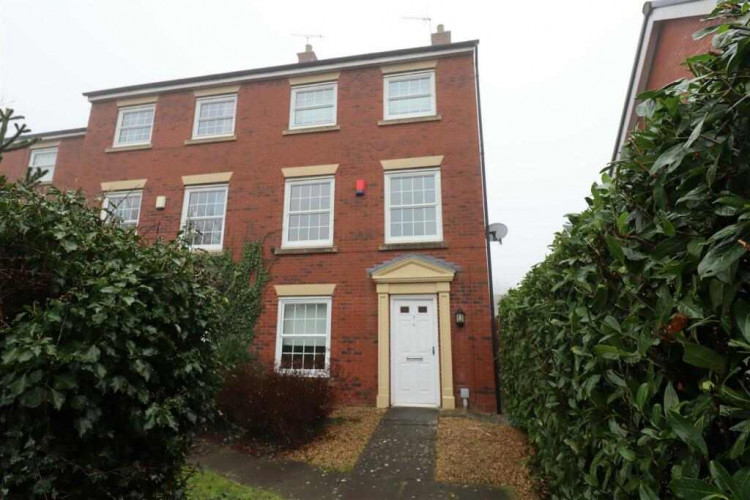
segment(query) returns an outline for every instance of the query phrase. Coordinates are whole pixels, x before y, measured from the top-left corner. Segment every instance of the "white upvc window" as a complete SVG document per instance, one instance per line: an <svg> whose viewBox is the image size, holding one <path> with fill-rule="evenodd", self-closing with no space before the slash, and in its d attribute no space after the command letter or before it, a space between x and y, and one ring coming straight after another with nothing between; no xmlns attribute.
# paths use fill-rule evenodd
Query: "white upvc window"
<svg viewBox="0 0 750 500"><path fill-rule="evenodd" d="M119 108L117 123L113 145L114 147L123 146L146 145L151 143L152 132L155 112L155 104Z"/></svg>
<svg viewBox="0 0 750 500"><path fill-rule="evenodd" d="M312 375L328 375L330 359L331 309L332 300L330 296L323 297L283 297L279 299L277 327L276 356L275 355L276 369L280 371L292 371Z"/></svg>
<svg viewBox="0 0 750 500"><path fill-rule="evenodd" d="M436 115L435 71L424 71L426 72L411 73L388 76L384 77L384 120L393 119L410 118Z"/></svg>
<svg viewBox="0 0 750 500"><path fill-rule="evenodd" d="M138 226L142 197L142 191L117 192L110 192L105 194L102 209L102 219L111 221L123 227L129 228Z"/></svg>
<svg viewBox="0 0 750 500"><path fill-rule="evenodd" d="M228 185L203 186L187 187L185 191L181 223L182 228L185 232L188 245L193 249L218 250L222 249L225 224Z"/></svg>
<svg viewBox="0 0 750 500"><path fill-rule="evenodd" d="M335 125L337 113L337 82L328 82L330 83L317 84L293 87L291 93L290 116L289 128L294 129Z"/></svg>
<svg viewBox="0 0 750 500"><path fill-rule="evenodd" d="M196 99L196 105L192 139L230 136L234 134L237 97L236 93L228 95L214 96Z"/></svg>
<svg viewBox="0 0 750 500"><path fill-rule="evenodd" d="M332 246L333 242L334 208L334 201L335 181L333 177L315 177L317 178L287 179L285 186L285 193L282 247L315 247Z"/></svg>
<svg viewBox="0 0 750 500"><path fill-rule="evenodd" d="M58 151L58 147L52 147L48 148L36 149L31 150L31 154L28 168L32 174L38 171L46 171L39 180L42 182L51 182L54 176L54 173Z"/></svg>
<svg viewBox="0 0 750 500"><path fill-rule="evenodd" d="M386 243L400 243L442 241L443 236L442 227L441 183L440 169L419 169L385 174L385 234Z"/></svg>

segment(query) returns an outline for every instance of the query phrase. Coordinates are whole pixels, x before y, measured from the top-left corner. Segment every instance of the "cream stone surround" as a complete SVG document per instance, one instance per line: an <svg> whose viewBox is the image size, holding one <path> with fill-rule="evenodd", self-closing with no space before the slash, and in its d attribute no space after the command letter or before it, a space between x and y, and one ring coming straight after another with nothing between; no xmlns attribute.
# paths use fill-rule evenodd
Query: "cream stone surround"
<svg viewBox="0 0 750 500"><path fill-rule="evenodd" d="M326 165L305 166L299 167L290 167L282 168L282 173L285 178L306 177L329 175L335 174L340 164L328 164Z"/></svg>
<svg viewBox="0 0 750 500"><path fill-rule="evenodd" d="M127 99L117 100L117 108L135 106L156 103L158 99L158 95L154 95L150 96L140 97Z"/></svg>
<svg viewBox="0 0 750 500"><path fill-rule="evenodd" d="M107 182L101 182L101 188L103 192L122 191L127 191L132 190L143 189L148 179L134 179L132 180L126 180Z"/></svg>
<svg viewBox="0 0 750 500"><path fill-rule="evenodd" d="M381 163L383 170L394 170L429 167L441 167L445 155L438 155L436 156L417 157L385 160L381 160Z"/></svg>
<svg viewBox="0 0 750 500"><path fill-rule="evenodd" d="M182 176L183 185L195 185L212 184L225 183L229 182L232 176L233 172L219 172L221 173L203 174Z"/></svg>
<svg viewBox="0 0 750 500"><path fill-rule="evenodd" d="M296 77L289 78L289 82L291 86L296 86L316 83L331 82L338 80L341 72L330 72L328 73L322 73Z"/></svg>
<svg viewBox="0 0 750 500"><path fill-rule="evenodd" d="M406 72L433 69L437 66L438 60L433 58L432 60L420 61L405 63L382 66L381 70L383 74L389 74Z"/></svg>
<svg viewBox="0 0 750 500"><path fill-rule="evenodd" d="M293 296L332 296L336 286L335 284L298 284L294 285L274 285L278 297Z"/></svg>
<svg viewBox="0 0 750 500"><path fill-rule="evenodd" d="M236 94L240 89L240 85L234 85L230 86L214 87L211 88L196 90L194 92L195 97L204 97L220 95L229 94Z"/></svg>
<svg viewBox="0 0 750 500"><path fill-rule="evenodd" d="M390 295L436 294L438 298L438 318L440 365L441 407L445 409L454 409L452 347L450 303L450 284L454 277L456 270L416 257L412 257L394 263L374 272L371 276L375 282L378 296L378 389L376 404L378 408L388 408L390 404Z"/></svg>

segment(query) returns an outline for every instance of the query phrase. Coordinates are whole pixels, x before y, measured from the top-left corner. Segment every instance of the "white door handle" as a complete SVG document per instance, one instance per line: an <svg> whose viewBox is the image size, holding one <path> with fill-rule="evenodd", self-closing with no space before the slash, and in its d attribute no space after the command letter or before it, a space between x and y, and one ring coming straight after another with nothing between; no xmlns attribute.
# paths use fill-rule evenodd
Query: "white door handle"
<svg viewBox="0 0 750 500"><path fill-rule="evenodd" d="M423 357L419 356L407 356L406 359L408 361L422 361L423 359Z"/></svg>

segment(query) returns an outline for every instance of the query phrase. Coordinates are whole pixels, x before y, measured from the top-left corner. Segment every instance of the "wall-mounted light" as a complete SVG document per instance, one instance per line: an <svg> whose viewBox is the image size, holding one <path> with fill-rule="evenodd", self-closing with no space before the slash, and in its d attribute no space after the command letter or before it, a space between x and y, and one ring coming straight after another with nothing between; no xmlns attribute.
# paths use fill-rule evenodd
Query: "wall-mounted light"
<svg viewBox="0 0 750 500"><path fill-rule="evenodd" d="M465 323L465 314L462 309L458 308L455 314L455 317L456 325L461 328L464 327Z"/></svg>

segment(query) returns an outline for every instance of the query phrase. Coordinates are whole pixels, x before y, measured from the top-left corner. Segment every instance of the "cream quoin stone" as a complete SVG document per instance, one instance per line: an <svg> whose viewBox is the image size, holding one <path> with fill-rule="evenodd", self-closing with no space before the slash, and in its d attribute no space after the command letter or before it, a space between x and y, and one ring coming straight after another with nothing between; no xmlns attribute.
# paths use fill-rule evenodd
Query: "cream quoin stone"
<svg viewBox="0 0 750 500"><path fill-rule="evenodd" d="M146 186L147 179L135 179L131 180L126 180L107 182L101 182L101 190L105 192L118 191L122 191L142 189Z"/></svg>
<svg viewBox="0 0 750 500"><path fill-rule="evenodd" d="M395 170L416 168L437 167L441 166L445 155L438 155L436 156L432 156L408 158L385 160L381 160L381 164L384 170Z"/></svg>
<svg viewBox="0 0 750 500"><path fill-rule="evenodd" d="M282 173L285 178L322 176L325 175L334 175L338 169L339 164L330 164L326 165L307 166L297 167L290 167L282 168Z"/></svg>
<svg viewBox="0 0 750 500"><path fill-rule="evenodd" d="M277 296L281 297L286 296L332 296L336 287L336 284L297 284L295 285L276 285L274 286Z"/></svg>
<svg viewBox="0 0 750 500"><path fill-rule="evenodd" d="M202 174L186 176L182 176L182 181L184 185L199 185L208 184L227 183L231 179L233 172L220 172L222 173Z"/></svg>

